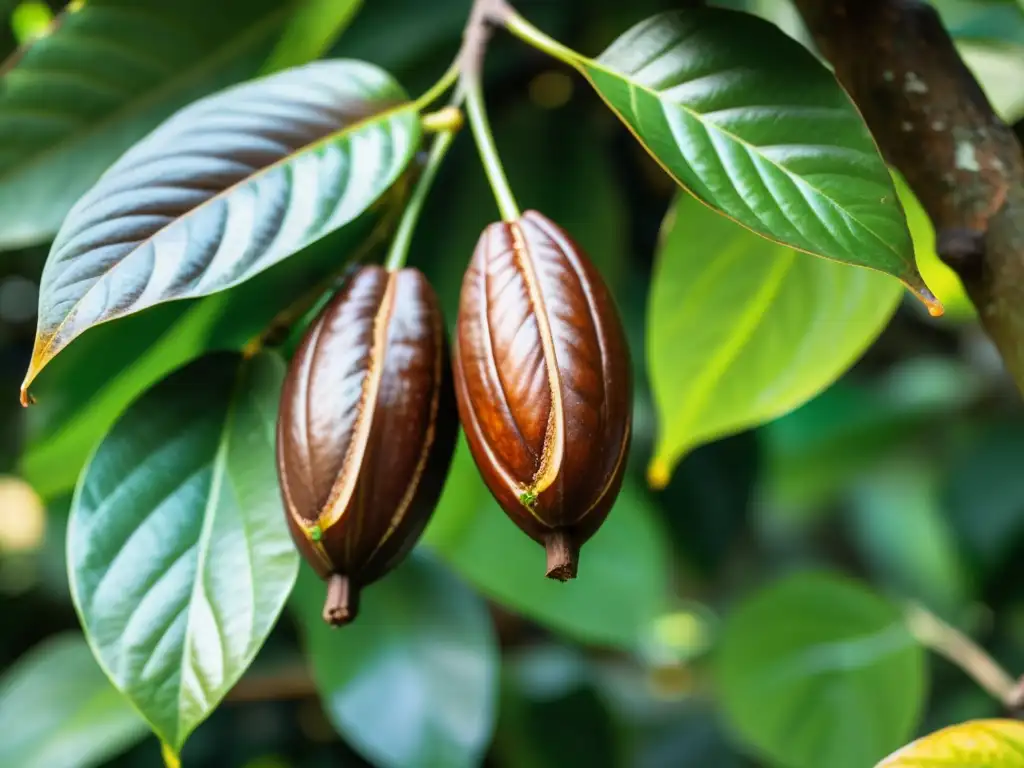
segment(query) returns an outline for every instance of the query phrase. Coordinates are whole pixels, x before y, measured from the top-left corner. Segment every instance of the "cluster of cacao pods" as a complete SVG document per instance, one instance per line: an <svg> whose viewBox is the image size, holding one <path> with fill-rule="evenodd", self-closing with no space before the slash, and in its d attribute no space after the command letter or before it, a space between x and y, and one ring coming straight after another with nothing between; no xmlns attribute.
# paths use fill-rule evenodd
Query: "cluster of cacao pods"
<svg viewBox="0 0 1024 768"><path fill-rule="evenodd" d="M328 585L324 619L335 627L353 620L358 610L359 590L389 572L415 545L438 502L453 455L460 420L476 464L493 496L518 527L547 550L547 576L563 581L576 576L579 549L606 518L621 484L631 433L631 369L621 321L600 274L568 235L543 215L530 210L515 221L492 223L482 233L463 281L454 348L450 356L439 300L423 274L409 267L390 272L378 266L364 266L352 275L309 327L291 363L282 395L277 438L278 469L287 520L298 549Z"/></svg>

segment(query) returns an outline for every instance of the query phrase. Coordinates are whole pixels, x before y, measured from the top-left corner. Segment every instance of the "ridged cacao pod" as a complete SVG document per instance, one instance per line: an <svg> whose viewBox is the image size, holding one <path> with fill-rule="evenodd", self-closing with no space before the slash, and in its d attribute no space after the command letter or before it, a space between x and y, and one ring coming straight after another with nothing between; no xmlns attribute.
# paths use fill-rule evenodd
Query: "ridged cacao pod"
<svg viewBox="0 0 1024 768"><path fill-rule="evenodd" d="M561 580L575 578L579 549L604 521L620 489L631 433L632 371L621 321L601 275L570 237L553 222L535 211L525 212L518 221L492 223L481 235L462 285L454 357L455 381L459 412L473 457L489 489L519 528L547 549L547 576Z"/></svg>
<svg viewBox="0 0 1024 768"><path fill-rule="evenodd" d="M300 552L329 586L323 618L333 626L349 622L357 615L359 590L389 572L415 544L437 504L454 451L458 425L444 323L437 297L421 272L408 268L393 272L367 265L356 272L310 325L291 362L282 393L277 436L277 466L289 528Z"/></svg>

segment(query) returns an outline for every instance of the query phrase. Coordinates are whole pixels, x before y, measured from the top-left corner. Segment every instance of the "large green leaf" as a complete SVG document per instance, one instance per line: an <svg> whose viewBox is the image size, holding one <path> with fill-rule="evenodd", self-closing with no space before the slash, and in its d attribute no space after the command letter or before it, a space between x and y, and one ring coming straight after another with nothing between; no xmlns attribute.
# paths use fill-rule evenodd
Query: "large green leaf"
<svg viewBox="0 0 1024 768"><path fill-rule="evenodd" d="M97 450L78 485L69 523L68 558L73 598L94 654L115 685L133 702L168 748L176 753L192 730L211 712L252 661L284 605L295 579L298 558L286 528L275 471L274 426L284 366L278 357L263 354L245 362L238 354L221 353L201 358L157 385L126 411Z"/></svg>
<svg viewBox="0 0 1024 768"><path fill-rule="evenodd" d="M664 535L644 491L628 479L608 519L582 550L578 579L562 584L544 578L544 550L515 527L486 490L464 441L461 437L445 489L425 537L426 542L477 589L507 608L546 625L559 632L587 642L636 649L648 641L655 618L672 607L669 555Z"/></svg>
<svg viewBox="0 0 1024 768"><path fill-rule="evenodd" d="M324 586L308 567L303 566L291 603L301 623L316 683L331 721L348 742L381 768L424 768L431 766L466 768L479 765L489 743L495 720L498 686L498 647L484 602L423 553L417 552L385 579L366 589L357 620L340 631L331 630L322 620Z"/></svg>
<svg viewBox="0 0 1024 768"><path fill-rule="evenodd" d="M890 175L861 116L830 72L806 49L769 22L748 14L717 8L699 7L655 16L628 30L595 60L577 56L571 60L653 156L685 188L708 205L763 236L813 254L886 272L898 278L919 294L926 289L916 269L912 243Z"/></svg>
<svg viewBox="0 0 1024 768"><path fill-rule="evenodd" d="M12 247L50 239L73 204L123 151L177 109L202 96L251 76L268 54L292 8L292 0L174 0L90 0L66 12L57 29L28 48L15 67L0 79L0 247Z"/></svg>
<svg viewBox="0 0 1024 768"><path fill-rule="evenodd" d="M721 705L730 727L745 741L775 763L792 768L861 768L872 764L904 742L912 734L924 702L925 662L923 650L915 643L896 608L854 582L826 573L803 573L786 577L748 598L733 610L723 630L715 664Z"/></svg>
<svg viewBox="0 0 1024 768"><path fill-rule="evenodd" d="M33 649L6 671L0 683L0 765L21 768L88 768L101 765L146 734L146 725L131 706L110 684L94 660L85 641L77 634L55 636Z"/></svg>
<svg viewBox="0 0 1024 768"><path fill-rule="evenodd" d="M840 376L881 332L901 299L900 284L880 273L812 257L757 237L686 196L681 196L666 222L651 291L648 325L648 368L659 417L659 439L649 478L657 485L667 482L672 468L682 456L699 444L774 419L807 401Z"/></svg>
<svg viewBox="0 0 1024 768"><path fill-rule="evenodd" d="M72 488L89 454L128 404L171 371L212 349L241 349L279 313L323 286L352 258L365 252L368 245L381 242L396 209L390 199L399 200L398 189L388 195L388 206L377 206L356 220L250 280L230 290L191 301L168 303L93 329L52 360L32 388L39 403L27 411L26 443L18 469L47 499Z"/></svg>
<svg viewBox="0 0 1024 768"><path fill-rule="evenodd" d="M238 285L361 215L392 185L407 166L419 144L420 124L416 109L390 75L367 63L337 60L309 64L223 91L181 110L119 159L72 209L57 235L41 279L37 338L25 385L67 344L93 326L169 301L204 296Z"/></svg>
<svg viewBox="0 0 1024 768"><path fill-rule="evenodd" d="M972 721L942 729L912 743L879 763L875 768L1024 768L1024 724L1016 721L992 719Z"/></svg>
<svg viewBox="0 0 1024 768"><path fill-rule="evenodd" d="M362 0L302 0L289 21L281 38L264 67L264 71L268 73L306 63L321 56L350 23L362 4Z"/></svg>

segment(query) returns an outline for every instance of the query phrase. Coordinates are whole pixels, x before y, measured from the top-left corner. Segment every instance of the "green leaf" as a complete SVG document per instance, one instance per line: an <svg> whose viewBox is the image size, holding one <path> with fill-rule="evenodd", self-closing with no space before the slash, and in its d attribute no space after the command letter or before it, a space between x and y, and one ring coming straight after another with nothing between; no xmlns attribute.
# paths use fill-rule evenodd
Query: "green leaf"
<svg viewBox="0 0 1024 768"><path fill-rule="evenodd" d="M772 761L791 768L864 768L905 742L913 732L924 702L925 660L923 651L913 640L895 607L854 582L831 574L807 572L784 578L743 601L726 620L715 664L722 709L733 732Z"/></svg>
<svg viewBox="0 0 1024 768"><path fill-rule="evenodd" d="M78 485L69 522L68 556L72 595L93 651L115 686L133 702L168 748L176 754L192 730L209 715L251 662L276 621L294 582L298 559L286 527L275 470L275 418L285 367L278 357L263 354L247 362L233 353L220 353L202 358L155 386L125 412L97 450Z"/></svg>
<svg viewBox="0 0 1024 768"><path fill-rule="evenodd" d="M4 735L0 742L0 765L22 768L87 768L101 765L142 738L146 731L145 723L122 696L112 687L95 662L85 641L77 634L64 634L52 637L29 652L8 669L0 680L0 730Z"/></svg>
<svg viewBox="0 0 1024 768"><path fill-rule="evenodd" d="M340 60L310 64L229 89L181 110L122 157L72 209L57 236L42 274L36 342L25 385L63 348L88 328L169 301L206 296L238 285L363 214L398 179L418 147L421 127L416 109L389 75L370 64Z"/></svg>
<svg viewBox="0 0 1024 768"><path fill-rule="evenodd" d="M515 527L484 486L463 438L461 437L443 495L424 539L452 567L482 593L506 607L575 639L636 650L648 639L655 619L672 606L671 577L666 537L660 529L648 498L642 489L627 478L614 508L595 536L582 549L578 578L563 584L544 578L544 550Z"/></svg>
<svg viewBox="0 0 1024 768"><path fill-rule="evenodd" d="M479 765L490 741L496 715L499 664L497 643L485 605L464 585L422 553L416 552L390 575L365 590L357 621L336 632L321 619L325 587L304 564L291 603L301 624L313 674L329 718L345 739L369 760L383 768L418 768L425 765L459 768Z"/></svg>
<svg viewBox="0 0 1024 768"><path fill-rule="evenodd" d="M289 21L280 40L263 68L264 72L269 73L306 63L321 56L352 21L362 4L362 0L303 0Z"/></svg>
<svg viewBox="0 0 1024 768"><path fill-rule="evenodd" d="M366 251L385 233L395 207L389 203L387 210L370 210L363 216L246 282L227 291L194 300L171 302L93 329L55 358L32 386L38 404L27 411L27 439L19 470L45 498L50 498L72 488L91 451L131 401L176 368L212 349L242 349L253 336L261 332L278 313L323 287L351 259Z"/></svg>
<svg viewBox="0 0 1024 768"><path fill-rule="evenodd" d="M829 385L859 357L884 328L901 298L899 283L876 272L811 257L753 235L684 195L667 218L651 292L648 323L648 367L661 430L649 474L652 484L664 485L678 459L698 445L779 417L802 404Z"/></svg>
<svg viewBox="0 0 1024 768"><path fill-rule="evenodd" d="M992 719L972 721L946 728L919 739L879 763L875 768L1024 768L1024 724L1013 720Z"/></svg>
<svg viewBox="0 0 1024 768"><path fill-rule="evenodd" d="M53 236L68 210L120 154L177 109L202 96L253 75L269 52L291 9L291 0L174 0L91 0L68 9L53 32L33 44L0 83L0 248L41 242Z"/></svg>
<svg viewBox="0 0 1024 768"><path fill-rule="evenodd" d="M889 459L853 487L847 516L855 544L873 572L899 595L919 600L931 607L945 613L963 608L970 594L967 573L961 558L957 540L941 504L939 469L920 461Z"/></svg>
<svg viewBox="0 0 1024 768"><path fill-rule="evenodd" d="M628 30L594 61L580 56L574 62L609 106L677 182L703 202L764 237L816 255L890 273L920 295L927 290L915 268L912 241L888 171L861 116L830 72L806 49L769 22L746 14L718 8L703 7L657 15Z"/></svg>

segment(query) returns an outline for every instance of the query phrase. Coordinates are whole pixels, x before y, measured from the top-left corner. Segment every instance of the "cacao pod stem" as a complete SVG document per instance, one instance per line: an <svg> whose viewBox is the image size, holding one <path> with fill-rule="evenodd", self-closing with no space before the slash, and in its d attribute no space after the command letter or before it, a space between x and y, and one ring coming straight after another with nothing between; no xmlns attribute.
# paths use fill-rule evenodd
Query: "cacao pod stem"
<svg viewBox="0 0 1024 768"><path fill-rule="evenodd" d="M359 595L358 589L347 576L335 572L329 577L326 600L323 613L324 620L332 626L339 627L349 623L355 619L358 613Z"/></svg>
<svg viewBox="0 0 1024 768"><path fill-rule="evenodd" d="M576 578L577 574L579 553L580 549L569 531L562 529L556 529L546 536L545 543L547 558L547 577L564 582Z"/></svg>

